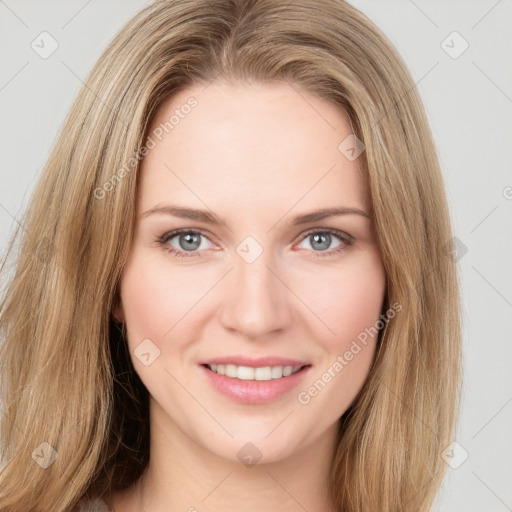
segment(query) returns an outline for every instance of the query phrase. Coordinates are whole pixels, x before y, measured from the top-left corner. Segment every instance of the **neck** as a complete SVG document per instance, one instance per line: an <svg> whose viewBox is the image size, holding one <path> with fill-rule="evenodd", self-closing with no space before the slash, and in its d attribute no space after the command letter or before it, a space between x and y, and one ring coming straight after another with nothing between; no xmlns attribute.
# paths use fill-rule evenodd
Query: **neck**
<svg viewBox="0 0 512 512"><path fill-rule="evenodd" d="M144 510L155 512L174 510L183 510L193 512L208 509L227 512L243 510L249 512L274 509L278 502L280 512L322 512L333 510L329 497L327 483L329 478L330 464L335 445L337 423L314 443L294 452L287 458L265 463L250 464L253 449L247 444L248 463L242 463L236 456L231 459L216 453L198 444L188 436L172 421L165 414L153 401L151 407L151 432L150 461L142 478L138 502L142 498ZM240 448L244 447L244 442L238 442Z"/></svg>

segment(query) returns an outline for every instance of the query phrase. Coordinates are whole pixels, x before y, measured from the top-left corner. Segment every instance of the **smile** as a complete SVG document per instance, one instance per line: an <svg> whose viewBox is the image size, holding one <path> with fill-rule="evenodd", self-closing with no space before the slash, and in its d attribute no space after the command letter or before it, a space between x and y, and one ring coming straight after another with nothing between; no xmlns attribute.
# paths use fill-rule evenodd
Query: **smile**
<svg viewBox="0 0 512 512"><path fill-rule="evenodd" d="M312 370L312 364L290 366L292 365L261 366L253 367L230 364L211 363L199 365L206 382L222 395L236 402L253 405L269 403L274 401L281 397L291 397L290 393L295 389Z"/></svg>
<svg viewBox="0 0 512 512"><path fill-rule="evenodd" d="M232 378L243 380L265 381L278 379L286 377L299 371L303 366L273 366L257 367L239 366L232 364L212 364L210 365L206 365L212 372Z"/></svg>

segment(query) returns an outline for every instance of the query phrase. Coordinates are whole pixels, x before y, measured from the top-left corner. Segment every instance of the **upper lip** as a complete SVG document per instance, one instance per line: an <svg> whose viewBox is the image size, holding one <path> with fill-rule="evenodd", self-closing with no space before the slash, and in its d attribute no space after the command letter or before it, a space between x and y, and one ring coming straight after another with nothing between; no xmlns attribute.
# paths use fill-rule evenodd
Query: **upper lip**
<svg viewBox="0 0 512 512"><path fill-rule="evenodd" d="M203 365L222 364L232 364L238 366L254 367L279 366L305 366L311 364L307 362L294 359L271 356L253 358L242 355L235 355L231 356L217 357L199 362Z"/></svg>

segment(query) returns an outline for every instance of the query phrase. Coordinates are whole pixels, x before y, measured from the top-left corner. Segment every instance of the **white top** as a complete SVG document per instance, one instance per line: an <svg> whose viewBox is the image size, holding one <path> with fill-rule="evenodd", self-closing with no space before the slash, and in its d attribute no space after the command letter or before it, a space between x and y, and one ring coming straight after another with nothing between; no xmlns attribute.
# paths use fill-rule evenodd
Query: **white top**
<svg viewBox="0 0 512 512"><path fill-rule="evenodd" d="M76 512L113 512L103 500L99 498L96 498L85 503L79 504L75 509Z"/></svg>

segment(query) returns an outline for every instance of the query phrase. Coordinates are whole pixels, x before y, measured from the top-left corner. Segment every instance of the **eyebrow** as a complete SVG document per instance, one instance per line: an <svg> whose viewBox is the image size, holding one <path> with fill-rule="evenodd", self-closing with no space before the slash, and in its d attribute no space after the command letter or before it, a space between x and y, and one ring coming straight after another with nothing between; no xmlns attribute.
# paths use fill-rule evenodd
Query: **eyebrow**
<svg viewBox="0 0 512 512"><path fill-rule="evenodd" d="M207 210L196 209L170 204L158 204L140 215L143 218L157 214L169 215L181 218L199 221L213 225L218 226L226 223L214 213ZM317 209L307 213L298 216L291 220L291 224L295 226L314 222L331 217L345 215L358 215L371 220L370 215L361 209L353 207L338 207L336 208Z"/></svg>

